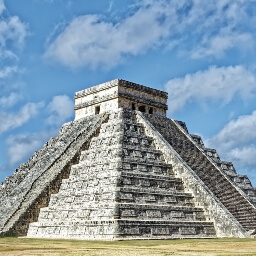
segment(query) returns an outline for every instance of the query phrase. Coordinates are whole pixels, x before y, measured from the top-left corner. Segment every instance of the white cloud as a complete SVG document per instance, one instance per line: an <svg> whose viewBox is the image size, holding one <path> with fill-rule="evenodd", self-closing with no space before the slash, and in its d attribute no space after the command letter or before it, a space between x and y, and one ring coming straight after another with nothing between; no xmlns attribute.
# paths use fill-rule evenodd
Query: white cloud
<svg viewBox="0 0 256 256"><path fill-rule="evenodd" d="M12 166L22 161L32 155L35 150L37 150L42 147L45 142L49 138L49 134L45 133L41 133L37 134L25 134L13 135L9 137L6 141L7 149L8 162L8 166Z"/></svg>
<svg viewBox="0 0 256 256"><path fill-rule="evenodd" d="M256 128L256 110L251 113L253 114L241 116L238 118L227 123L219 133L213 137L205 141L208 147L216 148L221 157L225 160L232 161L237 167L251 169L249 168L255 169L256 165Z"/></svg>
<svg viewBox="0 0 256 256"><path fill-rule="evenodd" d="M114 2L113 1L109 1L109 4L107 12L111 12L112 10L112 9Z"/></svg>
<svg viewBox="0 0 256 256"><path fill-rule="evenodd" d="M0 134L8 130L13 129L22 125L26 122L31 118L38 114L38 112L44 105L43 101L38 103L28 103L21 108L17 113L8 113L1 111L0 114Z"/></svg>
<svg viewBox="0 0 256 256"><path fill-rule="evenodd" d="M46 57L53 59L69 67L90 66L95 67L99 65L106 65L106 67L111 67L117 65L125 55L136 55L152 47L158 43L161 38L166 36L167 31L165 26L169 26L166 21L160 22L161 15L165 15L165 11L160 4L156 4L147 8L142 8L132 16L127 18L119 23L115 24L103 21L100 16L94 15L87 15L78 17L73 20L49 47L46 53Z"/></svg>
<svg viewBox="0 0 256 256"><path fill-rule="evenodd" d="M226 51L237 47L238 48L243 51L253 50L254 46L254 40L252 35L248 33L229 33L227 34L219 34L215 36L214 36L210 39L206 40L205 44L201 45L192 51L191 56L191 57L196 59L198 58L202 58L210 56L214 56L218 58L223 57L223 56L226 52Z"/></svg>
<svg viewBox="0 0 256 256"><path fill-rule="evenodd" d="M73 1L70 0L66 2L66 8L69 9L70 9L73 4L74 4Z"/></svg>
<svg viewBox="0 0 256 256"><path fill-rule="evenodd" d="M0 16L5 9L5 6L3 0L0 0Z"/></svg>
<svg viewBox="0 0 256 256"><path fill-rule="evenodd" d="M28 133L24 134L12 135L7 138L6 142L7 162L6 166L10 168L20 163L33 154L34 151L42 147L45 141L49 140L49 138L57 133L59 126L63 124L66 120L73 116L74 112L73 108L74 104L72 100L68 96L64 95L60 95L53 97L52 101L47 105L46 109L49 115L51 115L47 118L48 126L48 132L42 131L38 133ZM28 103L24 106L16 113L12 114L4 112L0 112L0 134L10 129L13 129L17 127L22 125L30 119L37 115L42 108L46 105L42 102L37 103ZM5 103L14 104L16 100L21 96L13 93L6 97L0 98L0 105Z"/></svg>
<svg viewBox="0 0 256 256"><path fill-rule="evenodd" d="M221 58L228 50L235 49L241 50L243 53L246 52L252 53L255 46L255 33L252 25L256 21L254 15L250 14L249 10L254 8L255 0L250 1L230 0L219 0L215 1L195 1L188 18L188 22L184 21L182 23L183 28L189 26L195 41L192 43L193 47L191 47L190 54L191 58L201 58L214 57Z"/></svg>
<svg viewBox="0 0 256 256"><path fill-rule="evenodd" d="M50 126L47 132L42 131L38 133L28 133L24 134L12 135L6 139L7 155L7 165L9 168L15 165L20 163L33 154L34 151L42 147L45 141L49 140L49 137L54 135L57 133L59 126L63 124L66 120L73 116L74 112L73 108L74 104L72 100L68 96L64 95L58 95L53 98L51 102L47 106L47 110L50 115L47 120L47 121ZM41 102L39 103L27 103L18 113L12 114L0 113L0 119L4 120L4 122L0 121L0 134L8 129L12 129L16 127L20 126L33 117L38 114L40 109L45 105ZM19 95L11 95L8 97L8 100L15 99ZM2 102L6 102L7 98L3 98Z"/></svg>
<svg viewBox="0 0 256 256"><path fill-rule="evenodd" d="M73 100L71 100L68 96L64 95L57 95L59 96L55 96L51 102L49 103L48 108L50 115L48 119L48 123L51 125L58 126L64 123L67 119L71 118L74 114L74 105Z"/></svg>
<svg viewBox="0 0 256 256"><path fill-rule="evenodd" d="M242 66L217 67L213 66L206 70L197 72L192 74L188 74L184 77L180 78L175 78L167 82L165 86L166 90L169 94L168 103L169 109L169 113L172 113L184 107L187 102L194 101L202 102L206 100L220 101L222 105L229 103L233 98L237 94L244 99L254 96L256 92L256 78L253 73Z"/></svg>
<svg viewBox="0 0 256 256"><path fill-rule="evenodd" d="M0 98L0 107L3 108L11 107L15 105L22 97L20 94L12 92L9 96L3 97Z"/></svg>
<svg viewBox="0 0 256 256"><path fill-rule="evenodd" d="M0 0L0 60L8 58L9 59L16 60L18 59L17 55L15 51L23 46L24 40L28 33L27 26L25 23L20 20L18 16L13 16L7 15L3 16L2 14L5 9L5 8L4 4L2 0Z"/></svg>
<svg viewBox="0 0 256 256"><path fill-rule="evenodd" d="M27 25L20 20L18 16L12 16L6 11L5 13L5 8L4 4L2 0L0 0L0 61L1 65L0 70L0 86L7 87L10 89L10 84L6 83L6 79L10 79L16 73L21 71L22 69L18 67L19 54L20 50L24 43L25 38L28 33L27 29ZM3 113L0 114L3 115Z"/></svg>
<svg viewBox="0 0 256 256"><path fill-rule="evenodd" d="M12 17L5 19L1 20L0 23L0 46L2 47L6 47L6 44L8 40L10 40L18 46L22 46L23 43L25 38L27 35L27 30L26 25L22 22L20 21L19 17L15 16L12 16Z"/></svg>
<svg viewBox="0 0 256 256"><path fill-rule="evenodd" d="M244 168L249 166L252 170L256 170L256 146L252 145L249 145L242 148L236 148L232 149L230 153L226 154L227 156L231 157L232 161L239 167Z"/></svg>
<svg viewBox="0 0 256 256"><path fill-rule="evenodd" d="M163 46L171 50L173 45L181 52L188 47L189 49L187 53L193 58L199 58L211 56L218 57L222 57L228 50L235 49L241 49L245 51L254 49L255 43L255 34L253 26L255 19L252 14L248 11L255 1L227 0L207 1L193 0L189 1L185 0L176 0L172 1L162 0L146 0L138 2L136 11L129 11L129 15L115 23L110 21L106 21L104 17L96 15L85 15L74 18L54 40L50 43L46 52L45 56L66 66L71 67L77 67L84 66L95 67L102 66L110 68L119 64L126 56L142 54L149 49L156 47Z"/></svg>
<svg viewBox="0 0 256 256"><path fill-rule="evenodd" d="M10 76L14 73L18 72L18 67L16 66L5 66L7 67L3 67L0 71L0 79L2 79L6 78Z"/></svg>
<svg viewBox="0 0 256 256"><path fill-rule="evenodd" d="M252 141L256 141L256 111L253 111L251 115L247 115L241 116L235 120L232 120L227 124L224 127L217 135L212 138L209 142L212 145L219 145L221 144L223 149L226 150L239 146L239 147L243 147L246 145L251 145Z"/></svg>

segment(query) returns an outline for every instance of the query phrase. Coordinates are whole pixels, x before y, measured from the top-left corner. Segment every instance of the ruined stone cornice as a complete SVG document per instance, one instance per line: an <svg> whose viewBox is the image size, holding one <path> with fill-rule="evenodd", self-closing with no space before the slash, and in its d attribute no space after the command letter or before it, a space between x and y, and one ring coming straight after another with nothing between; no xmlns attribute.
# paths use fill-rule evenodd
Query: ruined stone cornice
<svg viewBox="0 0 256 256"><path fill-rule="evenodd" d="M79 104L76 104L74 108L76 110L89 106L94 105L98 103L110 100L117 98L118 98L118 95L115 93L111 94L105 95L104 96L96 98L96 99L89 101L84 102Z"/></svg>
<svg viewBox="0 0 256 256"><path fill-rule="evenodd" d="M120 97L127 99L132 100L138 103L146 104L152 106L165 109L166 111L168 108L167 104L160 103L150 99L146 99L142 97L133 95L126 92L116 92L111 94L105 95L101 97L96 98L90 101L88 101L78 104L75 105L74 109L76 110L89 106L94 105L98 103L110 100Z"/></svg>
<svg viewBox="0 0 256 256"><path fill-rule="evenodd" d="M94 86L87 89L86 89L76 92L74 97L75 99L83 97L87 95L94 94L94 93L108 89L118 85L118 80L120 79L117 79L104 83L97 85Z"/></svg>
<svg viewBox="0 0 256 256"><path fill-rule="evenodd" d="M88 95L104 90L117 86L120 86L129 88L143 92L153 95L165 98L167 99L168 97L168 93L166 92L155 89L150 88L142 85L130 82L125 80L120 79L116 79L111 81L94 86L90 88L86 89L76 92L74 98L77 99L85 96Z"/></svg>
<svg viewBox="0 0 256 256"><path fill-rule="evenodd" d="M151 94L162 97L167 99L168 97L168 93L160 90L155 89L138 84L127 81L126 80L118 79L119 83L119 85L130 88L141 91L145 92L149 94Z"/></svg>
<svg viewBox="0 0 256 256"><path fill-rule="evenodd" d="M155 101L151 99L145 98L143 96L139 95L133 95L129 93L125 92L119 92L119 97L122 97L127 99L132 100L138 103L142 103L148 105L153 106L167 110L168 108L167 104L160 103Z"/></svg>

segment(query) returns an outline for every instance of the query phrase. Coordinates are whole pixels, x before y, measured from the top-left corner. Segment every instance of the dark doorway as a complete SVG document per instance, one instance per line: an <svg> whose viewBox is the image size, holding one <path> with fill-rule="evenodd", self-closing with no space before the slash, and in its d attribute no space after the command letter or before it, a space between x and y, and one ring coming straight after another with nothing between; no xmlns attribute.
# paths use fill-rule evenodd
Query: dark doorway
<svg viewBox="0 0 256 256"><path fill-rule="evenodd" d="M100 106L96 106L95 109L95 113L96 115L100 113Z"/></svg>
<svg viewBox="0 0 256 256"><path fill-rule="evenodd" d="M140 106L138 110L141 112L146 112L146 109L144 105L143 105L141 106Z"/></svg>

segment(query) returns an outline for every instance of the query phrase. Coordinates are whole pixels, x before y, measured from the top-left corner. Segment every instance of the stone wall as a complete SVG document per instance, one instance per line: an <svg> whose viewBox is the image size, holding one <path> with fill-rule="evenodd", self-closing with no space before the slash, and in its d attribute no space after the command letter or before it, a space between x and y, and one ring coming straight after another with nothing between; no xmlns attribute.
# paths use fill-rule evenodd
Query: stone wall
<svg viewBox="0 0 256 256"><path fill-rule="evenodd" d="M157 115L165 116L167 108L167 93L144 86L119 79L117 79L112 81L102 84L94 86L90 88L80 91L75 94L75 118L76 120L85 116L94 115L96 108L100 108L100 113L110 112L119 108L125 108L137 110L142 106L146 107L146 113L152 112ZM150 107L152 109L149 111Z"/></svg>
<svg viewBox="0 0 256 256"><path fill-rule="evenodd" d="M76 109L75 113L75 120L92 115L100 114L105 113L109 110L112 109L117 109L118 107L118 98L115 96L112 97L105 101L104 99L100 98L95 99L93 102L89 102L94 104L91 105L86 103L87 104L83 104L83 107ZM98 107L98 111L97 109Z"/></svg>

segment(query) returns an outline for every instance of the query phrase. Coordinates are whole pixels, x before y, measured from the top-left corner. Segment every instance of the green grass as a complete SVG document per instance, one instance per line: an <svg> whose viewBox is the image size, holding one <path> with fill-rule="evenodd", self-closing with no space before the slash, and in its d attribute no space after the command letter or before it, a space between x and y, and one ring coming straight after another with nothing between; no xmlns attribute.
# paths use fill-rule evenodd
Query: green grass
<svg viewBox="0 0 256 256"><path fill-rule="evenodd" d="M199 256L203 255L220 256L256 256L256 239L201 239L171 240L146 240L124 241L116 241L112 242L106 241L92 241L70 240L40 239L14 238L0 238L0 256L47 256L96 256L100 255L123 256L152 255L156 256L179 255Z"/></svg>

